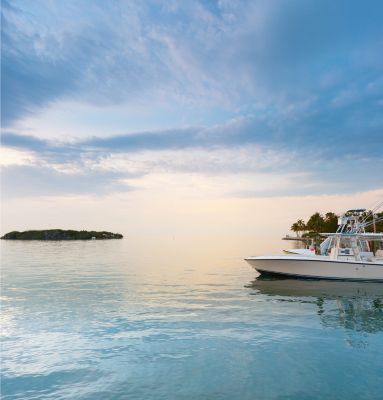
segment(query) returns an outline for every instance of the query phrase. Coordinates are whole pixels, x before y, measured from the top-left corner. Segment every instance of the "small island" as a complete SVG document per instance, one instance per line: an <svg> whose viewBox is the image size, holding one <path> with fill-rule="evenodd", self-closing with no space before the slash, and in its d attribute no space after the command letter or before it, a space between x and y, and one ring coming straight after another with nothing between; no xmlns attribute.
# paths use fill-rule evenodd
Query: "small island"
<svg viewBox="0 0 383 400"><path fill-rule="evenodd" d="M89 231L83 230L79 231L75 230L50 229L46 230L30 230L21 232L17 231L13 231L5 234L1 239L8 240L39 240L50 241L73 240L94 240L117 239L122 239L123 235L118 233L114 233L105 231Z"/></svg>

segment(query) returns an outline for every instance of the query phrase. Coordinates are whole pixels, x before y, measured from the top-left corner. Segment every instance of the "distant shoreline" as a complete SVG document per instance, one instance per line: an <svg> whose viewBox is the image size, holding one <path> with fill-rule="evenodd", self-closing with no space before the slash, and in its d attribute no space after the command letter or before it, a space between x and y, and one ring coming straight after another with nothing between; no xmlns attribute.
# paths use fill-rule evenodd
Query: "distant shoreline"
<svg viewBox="0 0 383 400"><path fill-rule="evenodd" d="M114 233L105 231L68 230L56 229L49 229L47 230L31 230L19 232L20 231L14 231L6 233L5 235L0 238L3 240L32 240L53 241L57 241L86 240L99 240L122 239L123 235L118 233Z"/></svg>

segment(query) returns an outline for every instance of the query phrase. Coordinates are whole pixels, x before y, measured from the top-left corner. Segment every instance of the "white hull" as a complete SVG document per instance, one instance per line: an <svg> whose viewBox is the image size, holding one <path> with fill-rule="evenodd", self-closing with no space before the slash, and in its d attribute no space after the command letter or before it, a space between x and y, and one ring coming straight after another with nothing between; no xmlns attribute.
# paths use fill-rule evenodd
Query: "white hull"
<svg viewBox="0 0 383 400"><path fill-rule="evenodd" d="M328 257L320 256L311 257L303 256L281 255L271 256L250 257L245 259L248 263L260 273L265 273L312 278L329 279L354 280L383 281L383 262L376 262L341 260L332 260Z"/></svg>

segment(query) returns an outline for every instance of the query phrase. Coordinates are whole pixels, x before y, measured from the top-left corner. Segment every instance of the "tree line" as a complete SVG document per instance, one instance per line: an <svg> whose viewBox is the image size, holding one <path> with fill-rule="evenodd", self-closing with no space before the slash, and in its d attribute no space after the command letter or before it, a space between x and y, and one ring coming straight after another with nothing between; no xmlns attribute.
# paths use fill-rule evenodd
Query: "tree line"
<svg viewBox="0 0 383 400"><path fill-rule="evenodd" d="M333 232L337 231L338 223L338 215L333 212L328 212L323 215L318 212L316 212L308 219L307 224L304 220L300 219L291 225L291 231L295 232L299 237L311 236L318 233ZM361 219L366 219L367 222L372 222L374 216L376 221L383 217L383 212L373 214L371 211L367 211L361 215ZM383 232L383 220L375 223L375 232ZM366 232L373 232L374 228L373 223L366 228Z"/></svg>
<svg viewBox="0 0 383 400"><path fill-rule="evenodd" d="M118 233L114 233L105 231L97 232L99 231L90 231L82 230L80 231L74 230L50 229L48 230L32 230L20 232L18 231L13 231L5 234L1 239L10 240L81 240L104 239L122 239L123 235Z"/></svg>

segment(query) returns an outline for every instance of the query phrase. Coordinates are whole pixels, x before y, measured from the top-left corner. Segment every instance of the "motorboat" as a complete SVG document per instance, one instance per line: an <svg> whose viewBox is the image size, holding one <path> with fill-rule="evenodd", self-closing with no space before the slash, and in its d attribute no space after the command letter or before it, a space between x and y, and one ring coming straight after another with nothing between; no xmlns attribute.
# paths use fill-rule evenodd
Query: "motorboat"
<svg viewBox="0 0 383 400"><path fill-rule="evenodd" d="M262 274L275 274L313 278L327 279L366 280L383 281L383 250L379 249L375 254L372 252L362 252L360 249L360 243L367 241L383 241L383 234L349 234L333 234L332 239L335 239L329 255L309 255L309 256L294 254L249 257L245 259L252 267ZM351 250L347 247L342 247L345 240L350 243ZM367 258L364 254L368 254Z"/></svg>
<svg viewBox="0 0 383 400"><path fill-rule="evenodd" d="M261 274L268 274L324 279L375 281L383 281L383 233L370 233L365 231L369 224L361 218L365 209L348 210L340 217L338 230L334 233L325 233L321 234L325 239L321 245L320 255L290 254L246 257L246 261ZM370 245L375 242L375 246Z"/></svg>

